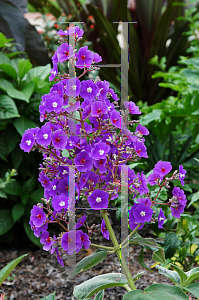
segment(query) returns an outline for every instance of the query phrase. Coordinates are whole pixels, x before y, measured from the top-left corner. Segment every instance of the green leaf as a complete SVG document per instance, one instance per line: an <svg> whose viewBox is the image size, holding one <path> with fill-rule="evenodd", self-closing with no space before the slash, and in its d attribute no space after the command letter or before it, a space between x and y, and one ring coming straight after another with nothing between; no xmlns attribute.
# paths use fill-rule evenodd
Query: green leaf
<svg viewBox="0 0 199 300"><path fill-rule="evenodd" d="M143 272L141 272L137 274L132 277L133 281L135 281L139 279L140 277L141 279L141 276L145 274L144 270Z"/></svg>
<svg viewBox="0 0 199 300"><path fill-rule="evenodd" d="M100 291L99 291L95 297L94 300L103 300L104 298L104 290Z"/></svg>
<svg viewBox="0 0 199 300"><path fill-rule="evenodd" d="M151 238L144 238L140 236L135 236L137 237L130 237L129 242L129 243L133 243L143 245L141 246L146 246L154 248L158 248L158 246L155 240Z"/></svg>
<svg viewBox="0 0 199 300"><path fill-rule="evenodd" d="M17 196L21 194L21 187L18 183L17 181L12 181L8 183L5 188L1 189L6 193L12 195Z"/></svg>
<svg viewBox="0 0 199 300"><path fill-rule="evenodd" d="M29 98L27 97L26 96L23 92L24 91L20 91L13 86L13 84L6 80L2 78L0 78L0 89L4 90L9 96L15 99L18 99L24 101L29 102Z"/></svg>
<svg viewBox="0 0 199 300"><path fill-rule="evenodd" d="M182 287L184 290L192 294L196 297L199 298L199 283L194 283L192 284L187 287Z"/></svg>
<svg viewBox="0 0 199 300"><path fill-rule="evenodd" d="M161 284L154 284L143 290L145 291L137 290L131 291L127 293L123 296L123 300L171 300L189 300L189 298L180 288L176 286L172 286Z"/></svg>
<svg viewBox="0 0 199 300"><path fill-rule="evenodd" d="M6 157L7 155L5 142L3 137L1 135L0 138L0 158L7 162L8 162Z"/></svg>
<svg viewBox="0 0 199 300"><path fill-rule="evenodd" d="M26 59L19 59L18 62L18 74L20 79L22 79L27 72L32 68L32 64L30 63L29 59L25 60Z"/></svg>
<svg viewBox="0 0 199 300"><path fill-rule="evenodd" d="M140 124L144 126L149 124L151 122L155 120L156 121L161 121L161 118L160 117L162 113L162 110L160 109L154 109L153 111L141 117L140 118Z"/></svg>
<svg viewBox="0 0 199 300"><path fill-rule="evenodd" d="M22 161L24 154L24 153L20 148L18 145L17 147L15 147L14 151L11 152L11 157L13 165L14 168L17 169L18 169L18 168L20 165Z"/></svg>
<svg viewBox="0 0 199 300"><path fill-rule="evenodd" d="M143 248L142 248L138 257L139 263L141 266L151 272L154 272L148 267L147 266L144 262L144 257Z"/></svg>
<svg viewBox="0 0 199 300"><path fill-rule="evenodd" d="M31 242L32 242L36 245L41 248L44 246L42 245L41 244L39 238L36 237L31 229L31 228L29 224L29 219L23 218L23 225L26 233Z"/></svg>
<svg viewBox="0 0 199 300"><path fill-rule="evenodd" d="M154 260L162 263L166 263L165 258L165 254L163 249L161 248L159 248L159 250L154 252L152 258Z"/></svg>
<svg viewBox="0 0 199 300"><path fill-rule="evenodd" d="M54 293L47 296L43 298L40 298L40 300L55 300L55 291Z"/></svg>
<svg viewBox="0 0 199 300"><path fill-rule="evenodd" d="M109 274L105 274L97 276L91 279L86 281L79 285L75 286L73 294L78 300L80 299L84 299L88 298L98 292L105 289L113 287L120 286L124 287L125 284L127 284L127 280L125 276L126 275L115 273L107 273Z"/></svg>
<svg viewBox="0 0 199 300"><path fill-rule="evenodd" d="M8 264L2 269L1 268L0 275L0 287L4 281L12 271L20 262L23 258L27 256L29 254L25 254L15 259Z"/></svg>
<svg viewBox="0 0 199 300"><path fill-rule="evenodd" d="M15 222L19 220L23 215L25 211L24 206L22 203L19 203L15 204L15 205L12 210L12 217L14 221Z"/></svg>
<svg viewBox="0 0 199 300"><path fill-rule="evenodd" d="M199 191L195 193L192 197L190 202L187 207L188 208L195 202L199 200Z"/></svg>
<svg viewBox="0 0 199 300"><path fill-rule="evenodd" d="M7 195L2 191L0 189L0 198L4 198L7 199Z"/></svg>
<svg viewBox="0 0 199 300"><path fill-rule="evenodd" d="M177 283L180 284L180 278L179 274L175 271L168 270L168 269L161 266L158 266L157 264L156 268L158 268L159 273L167 277L168 278L175 284Z"/></svg>
<svg viewBox="0 0 199 300"><path fill-rule="evenodd" d="M166 233L165 237L165 241L164 246L165 256L166 258L170 258L173 257L178 247L180 242L177 236L174 232L169 232L171 233Z"/></svg>
<svg viewBox="0 0 199 300"><path fill-rule="evenodd" d="M30 199L31 199L36 203L37 203L41 202L41 198L44 197L44 191L41 187L40 189L36 190L32 193L31 192Z"/></svg>
<svg viewBox="0 0 199 300"><path fill-rule="evenodd" d="M196 280L198 280L199 278L199 267L197 267L193 269L188 272L186 272L186 274L188 277L186 284L186 286L189 285Z"/></svg>
<svg viewBox="0 0 199 300"><path fill-rule="evenodd" d="M2 235L8 231L13 227L14 223L13 219L12 218L11 211L8 209L3 209L1 210L0 211L0 235Z"/></svg>
<svg viewBox="0 0 199 300"><path fill-rule="evenodd" d="M36 127L35 123L31 120L24 116L21 116L21 117L14 120L13 124L20 135L23 136L23 135L25 131L26 130L31 128L35 128Z"/></svg>
<svg viewBox="0 0 199 300"><path fill-rule="evenodd" d="M181 280L181 283L180 283L183 287L188 277L185 273L186 272L182 272L184 271L177 266L173 264L171 264L171 265L179 275Z"/></svg>
<svg viewBox="0 0 199 300"><path fill-rule="evenodd" d="M34 90L34 82L30 81L30 83L29 81L21 91L25 96L27 100L28 99L29 100Z"/></svg>
<svg viewBox="0 0 199 300"><path fill-rule="evenodd" d="M8 119L12 118L19 117L18 111L16 106L14 102L9 96L5 95L0 95L0 119Z"/></svg>
<svg viewBox="0 0 199 300"><path fill-rule="evenodd" d="M8 126L10 127L7 127L3 134L4 139L6 146L6 150L8 156L13 150L16 146L17 145L19 144L19 136L17 132L16 131L13 126Z"/></svg>
<svg viewBox="0 0 199 300"><path fill-rule="evenodd" d="M16 81L17 83L17 73L16 71L11 64L2 64L1 62L0 67L0 69L10 77Z"/></svg>
<svg viewBox="0 0 199 300"><path fill-rule="evenodd" d="M72 272L71 277L72 277L79 273L89 269L101 262L102 260L106 258L107 254L107 251L105 250L96 250L94 253L82 259L75 267Z"/></svg>
<svg viewBox="0 0 199 300"><path fill-rule="evenodd" d="M28 81L31 80L36 77L37 78L45 80L50 74L51 69L51 65L49 64L45 65L47 66L41 66L35 67L29 70L26 75L27 78L26 78Z"/></svg>

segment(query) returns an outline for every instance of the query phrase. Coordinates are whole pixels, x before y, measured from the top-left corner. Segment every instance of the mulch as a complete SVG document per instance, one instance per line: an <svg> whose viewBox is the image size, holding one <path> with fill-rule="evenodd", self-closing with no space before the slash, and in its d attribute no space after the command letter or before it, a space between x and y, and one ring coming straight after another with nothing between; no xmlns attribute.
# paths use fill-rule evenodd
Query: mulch
<svg viewBox="0 0 199 300"><path fill-rule="evenodd" d="M66 255L64 261L65 267L59 265L55 256L41 249L30 243L27 238L23 245L12 246L0 245L0 269L12 260L28 252L28 256L24 258L5 281L0 288L0 294L4 293L7 300L27 300L31 299L38 300L56 291L56 300L73 300L77 299L73 295L73 290L75 286L98 275L109 273L120 273L120 264L115 253L110 254L98 265L82 273L77 274L74 278L70 279L71 269L71 257ZM129 249L129 265L131 274L135 275L145 270L145 274L140 279L135 282L136 288L142 290L152 284L157 283L173 284L170 280L158 273L157 269L153 268L153 274L141 267L138 261L138 257L142 246L130 244ZM105 291L104 300L122 300L124 294L127 292L124 288L116 287ZM112 246L110 241L105 240L101 234L95 233L92 237L92 243L96 243L109 246ZM110 212L113 227L118 241L120 237L120 228L119 223L115 216L115 212ZM97 249L91 246L88 250L82 250L76 254L76 263L82 259ZM152 259L152 251L144 248L145 260L145 264L149 267L155 263ZM100 218L87 211L86 215L90 214L88 220L95 220L95 225L101 222ZM141 232L149 236L151 230L143 231Z"/></svg>

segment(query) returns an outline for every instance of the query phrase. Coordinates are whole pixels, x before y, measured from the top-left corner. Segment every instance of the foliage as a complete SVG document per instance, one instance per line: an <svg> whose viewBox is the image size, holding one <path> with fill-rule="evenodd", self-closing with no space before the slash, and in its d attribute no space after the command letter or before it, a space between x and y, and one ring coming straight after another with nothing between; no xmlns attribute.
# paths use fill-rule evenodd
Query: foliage
<svg viewBox="0 0 199 300"><path fill-rule="evenodd" d="M15 38L16 48L21 52L27 52L29 58L33 64L44 66L51 62L49 58L48 54L43 41L41 37L37 31L34 26L33 27L23 15L28 12L27 9L27 0L16 1L18 0L0 0L0 23L1 31L6 37L10 39Z"/></svg>
<svg viewBox="0 0 199 300"><path fill-rule="evenodd" d="M0 43L2 51L0 53L0 145L0 162L1 166L0 173L0 177L9 181L4 187L1 186L0 194L1 200L0 221L1 225L0 234L0 241L11 243L14 235L14 225L23 222L26 232L30 239L38 245L40 245L28 229L28 222L31 206L42 197L42 191L37 186L37 167L41 160L41 156L37 153L32 153L29 155L22 153L18 145L24 130L31 127L36 127L38 120L38 110L41 96L50 90L50 85L47 79L51 65L37 67L33 68L32 65L28 59L14 58L8 56L17 56L17 53L9 53L9 49L4 47L10 45L11 41L2 34L0 36ZM16 169L18 175L16 180L9 180L11 176L15 176L14 171L6 172L12 169ZM5 185L5 180L0 182Z"/></svg>
<svg viewBox="0 0 199 300"><path fill-rule="evenodd" d="M129 24L129 59L130 68L129 69L129 88L130 100L136 102L141 99L151 105L160 101L168 94L167 90L159 89L158 84L159 80L152 80L151 75L156 69L153 65L148 65L148 61L156 54L160 57L167 56L167 68L175 64L179 55L184 54L188 44L185 37L181 34L187 29L187 21L178 21L176 17L184 15L184 9L181 5L184 1L178 1L180 4L174 6L175 0L169 0L163 7L163 1L147 1L143 0L129 1L129 5L127 0L123 1L119 0L115 1L97 1L93 0L88 3L84 1L73 0L69 2L65 0L58 0L59 5L64 11L67 16L72 14L71 21L81 22L85 22L84 30L89 29L86 33L87 39L93 42L94 51L97 51L103 58L103 64L120 64L121 60L120 56L121 52L120 46L116 36L119 34L117 22L122 21L137 22L137 24ZM120 91L120 68L100 68L100 77L112 83ZM90 26L93 29L90 33Z"/></svg>

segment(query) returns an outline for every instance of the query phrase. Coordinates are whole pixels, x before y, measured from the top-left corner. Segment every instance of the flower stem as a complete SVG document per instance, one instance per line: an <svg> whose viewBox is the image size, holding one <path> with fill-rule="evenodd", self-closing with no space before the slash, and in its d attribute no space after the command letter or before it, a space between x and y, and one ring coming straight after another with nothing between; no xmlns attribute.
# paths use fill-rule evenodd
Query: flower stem
<svg viewBox="0 0 199 300"><path fill-rule="evenodd" d="M136 290L136 288L133 280L131 276L130 272L126 263L124 257L122 253L119 245L115 236L113 229L111 225L106 211L105 210L101 210L101 213L105 221L106 227L109 232L111 240L112 240L114 247L115 248L118 259L120 262L125 275L129 285L131 289L132 290Z"/></svg>
<svg viewBox="0 0 199 300"><path fill-rule="evenodd" d="M90 246L96 247L109 250L114 250L114 247L103 246L101 245L91 243Z"/></svg>

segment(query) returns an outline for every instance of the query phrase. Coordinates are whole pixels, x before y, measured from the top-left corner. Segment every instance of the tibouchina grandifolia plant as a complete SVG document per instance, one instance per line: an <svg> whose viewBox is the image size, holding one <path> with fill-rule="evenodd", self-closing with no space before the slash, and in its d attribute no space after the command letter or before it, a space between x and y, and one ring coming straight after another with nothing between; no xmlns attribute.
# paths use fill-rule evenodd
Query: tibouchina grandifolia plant
<svg viewBox="0 0 199 300"><path fill-rule="evenodd" d="M128 193L133 195L134 203L129 212L129 226L132 231L119 246L108 217L107 208L111 206L111 201L118 198L121 188L121 166L130 161L134 162L143 157L147 158L147 150L144 144L144 135L148 135L149 131L143 126L139 124L134 132L129 131L126 126L137 123L124 117L127 112L133 115L141 114L138 107L132 102L124 101L125 110L122 114L117 110L119 99L107 81L102 81L98 78L79 81L82 76L96 69L95 64L103 60L98 54L91 51L85 46L76 51L75 46L85 32L77 26L64 31L60 30L56 33L60 36L60 45L52 58L53 66L49 80L56 80L49 94L43 95L40 107L40 121L46 123L40 127L26 130L19 145L26 153L37 149L43 153L43 163L40 167L39 180L44 190L43 203L36 204L31 211L30 224L35 236L39 238L44 250L56 253L59 263L64 267L63 254L72 255L82 248L88 249L90 245L99 248L96 252L85 258L73 270L73 275L89 269L89 264L96 265L109 253L116 252L124 274L116 273L111 273L95 277L75 287L74 296L78 299L87 299L97 293L99 297L103 298L104 289L117 286L124 287L127 291L123 299L127 300L134 299L157 299L161 296L173 299L189 299L185 292L195 293L189 284L194 281L179 281L173 282L178 286L171 286L160 284L155 284L142 291L136 289L134 281L142 275L132 277L124 258L121 249L128 245L128 239L132 242L148 245L147 240L135 235L136 231L142 228L146 222L153 222L157 220L159 228L163 228L165 217L161 205L169 206L172 216L179 218L183 212L187 202L184 192L178 187L174 187L171 199L164 203L158 203L158 196L164 187L169 188L169 182L178 178L183 186L186 172L181 165L170 177L166 177L172 170L171 162L165 161L158 161L150 175L146 178L143 172L137 174L127 166L128 172ZM114 247L107 247L91 243L91 233L96 230L96 226L85 225L86 213L81 217L74 226L70 226L70 213L74 211L75 205L80 200L88 202L91 209L100 211L102 216L101 231L105 239L111 239ZM58 71L57 64L69 61L74 72L74 78L65 73L61 75ZM63 231L57 236L49 236L48 227L50 223L58 223ZM163 255L163 250L150 238L151 247L156 248L155 257ZM150 195L148 185L159 187L155 197ZM75 67L83 70L81 76L75 77ZM75 182L71 182L70 171L73 167ZM181 279L183 271L170 271L176 273ZM87 233L80 229L82 227L87 228ZM73 45L69 44L69 38L73 40ZM183 274L189 279L189 274ZM156 212L152 209L157 206ZM76 196L70 196L70 192ZM66 151L69 155L65 155Z"/></svg>

